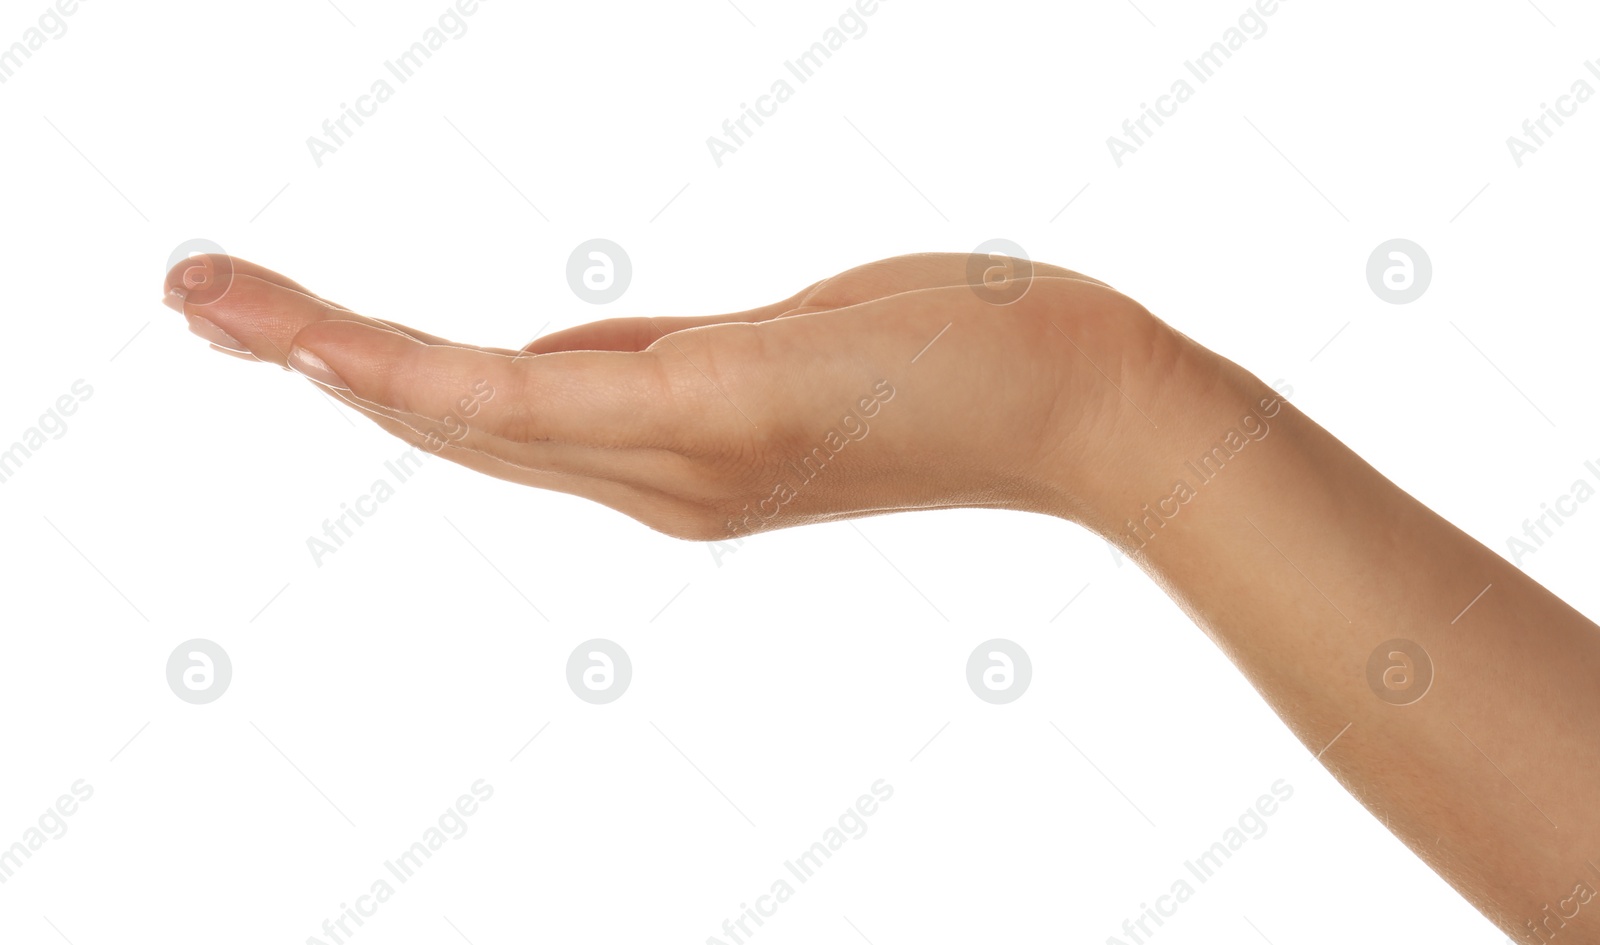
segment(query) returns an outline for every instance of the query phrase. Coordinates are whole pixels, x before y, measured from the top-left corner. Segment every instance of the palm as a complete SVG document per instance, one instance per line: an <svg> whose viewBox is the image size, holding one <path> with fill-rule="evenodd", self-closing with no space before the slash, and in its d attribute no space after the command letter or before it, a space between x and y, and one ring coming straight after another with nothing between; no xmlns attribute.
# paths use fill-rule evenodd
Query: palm
<svg viewBox="0 0 1600 945"><path fill-rule="evenodd" d="M609 319L553 333L517 350L463 346L397 324L356 315L265 269L227 258L193 260L168 275L169 290L193 281L196 270L227 273L221 298L191 297L182 310L220 325L258 359L285 365L291 350L313 351L340 369L329 390L389 432L474 470L522 484L589 497L673 535L702 539L891 509L962 505L1021 506L1036 470L1075 431L1058 416L1063 389L1077 402L1107 395L1075 357L1116 359L1126 328L1147 333L1156 322L1104 284L1059 267L1035 265L1027 294L1003 305L974 285L966 254L922 254L874 262L823 280L782 301L747 311L707 317ZM1062 326L1082 334L1087 351Z"/></svg>

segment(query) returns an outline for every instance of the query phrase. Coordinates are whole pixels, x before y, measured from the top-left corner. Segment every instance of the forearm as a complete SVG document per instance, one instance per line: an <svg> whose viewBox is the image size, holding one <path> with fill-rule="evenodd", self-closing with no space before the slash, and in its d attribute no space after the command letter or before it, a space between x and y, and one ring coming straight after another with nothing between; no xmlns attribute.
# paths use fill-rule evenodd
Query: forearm
<svg viewBox="0 0 1600 945"><path fill-rule="evenodd" d="M1259 381L1224 361L1213 376L1185 392L1170 387L1195 381L1181 372L1150 385L1154 431L1139 434L1145 469L1108 488L1090 525L1130 553L1234 661L1296 735L1363 804L1459 891L1518 940L1537 941L1528 920L1569 942L1600 941L1600 901L1581 907L1574 887L1600 888L1600 629L1514 567L1408 495ZM1432 661L1432 681L1369 683L1369 660L1380 644L1399 638L1417 643ZM1392 666L1386 647L1376 661Z"/></svg>

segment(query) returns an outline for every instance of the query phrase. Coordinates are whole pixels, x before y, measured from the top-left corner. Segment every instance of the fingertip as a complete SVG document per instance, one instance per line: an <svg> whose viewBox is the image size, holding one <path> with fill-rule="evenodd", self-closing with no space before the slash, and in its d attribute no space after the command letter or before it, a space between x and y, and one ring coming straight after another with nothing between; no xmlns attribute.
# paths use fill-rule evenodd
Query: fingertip
<svg viewBox="0 0 1600 945"><path fill-rule="evenodd" d="M181 300L192 305L207 305L221 299L232 285L237 270L236 261L226 254L206 253L184 258L171 267L164 278L162 291L170 307L174 293L178 293Z"/></svg>
<svg viewBox="0 0 1600 945"><path fill-rule="evenodd" d="M191 331L208 341L237 350L247 351L262 360L283 365L290 342L297 331L338 311L317 299L248 274L234 271L228 276L226 289L206 275L198 279L200 289L191 289L181 285L170 289L163 301L185 316ZM220 270L208 264L197 267L213 275Z"/></svg>

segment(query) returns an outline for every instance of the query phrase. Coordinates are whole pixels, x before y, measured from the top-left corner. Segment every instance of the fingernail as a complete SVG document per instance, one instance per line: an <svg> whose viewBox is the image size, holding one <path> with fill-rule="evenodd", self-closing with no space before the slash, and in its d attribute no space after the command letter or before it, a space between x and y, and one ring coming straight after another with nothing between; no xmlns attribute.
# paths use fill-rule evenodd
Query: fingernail
<svg viewBox="0 0 1600 945"><path fill-rule="evenodd" d="M301 347L292 347L287 357L288 365L296 371L309 378L322 384L342 390L350 390L349 386L317 355Z"/></svg>
<svg viewBox="0 0 1600 945"><path fill-rule="evenodd" d="M174 310L180 313L184 313L185 309L184 304L186 300L186 292L181 288L172 288L163 299L163 303Z"/></svg>
<svg viewBox="0 0 1600 945"><path fill-rule="evenodd" d="M216 346L228 349L237 353L246 354L250 353L248 348L242 343L227 333L214 323L202 317L188 314L187 319L190 330L198 336Z"/></svg>
<svg viewBox="0 0 1600 945"><path fill-rule="evenodd" d="M261 359L250 353L240 352L215 344L210 344L211 349L230 356L245 360L259 363Z"/></svg>

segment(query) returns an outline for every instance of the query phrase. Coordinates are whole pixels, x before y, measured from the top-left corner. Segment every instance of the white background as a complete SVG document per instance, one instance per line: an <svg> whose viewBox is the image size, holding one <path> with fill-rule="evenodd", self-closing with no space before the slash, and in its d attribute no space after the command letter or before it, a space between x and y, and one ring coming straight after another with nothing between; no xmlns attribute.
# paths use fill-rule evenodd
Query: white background
<svg viewBox="0 0 1600 945"><path fill-rule="evenodd" d="M514 487L433 460L320 568L305 543L406 449L294 376L212 354L158 298L173 247L204 237L361 311L471 342L517 346L541 332L605 316L710 313L768 303L826 275L881 257L1011 238L1035 257L1100 276L1267 380L1419 498L1497 550L1597 463L1594 270L1598 102L1589 103L1518 169L1504 141L1600 58L1594 10L1575 1L1288 3L1120 169L1104 143L1244 12L1244 0L957 4L890 1L720 169L704 143L838 19L844 0L527 5L493 0L320 169L305 142L439 18L444 2L86 3L0 90L0 273L8 338L0 382L0 446L20 437L79 378L94 388L75 416L0 489L5 620L0 635L0 845L14 843L77 778L95 794L0 890L0 938L7 942L306 942L479 778L495 795L349 942L706 942L879 778L895 795L749 942L1107 941L1280 778L1295 796L1150 942L1499 942L1504 939L1337 786L1152 582L1091 535L1049 519L971 510L896 516L761 535L721 559L581 500ZM1599 614L1600 502L1582 509L1522 567L1580 609ZM576 299L563 274L572 247L597 235L620 242L634 259L632 288L604 309ZM1033 656L1033 687L1007 707L980 702L964 681L968 653L991 637L1014 639ZM592 637L615 639L632 655L633 686L613 705L582 703L563 680L568 653ZM1393 236L1417 240L1433 259L1433 286L1412 305L1388 305L1366 285L1367 255ZM209 706L180 702L163 675L172 648L200 636L232 655L232 688ZM3 0L0 44L22 38L46 4Z"/></svg>

